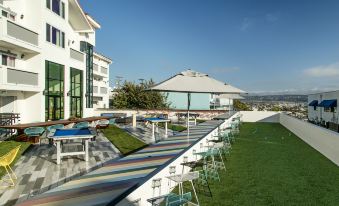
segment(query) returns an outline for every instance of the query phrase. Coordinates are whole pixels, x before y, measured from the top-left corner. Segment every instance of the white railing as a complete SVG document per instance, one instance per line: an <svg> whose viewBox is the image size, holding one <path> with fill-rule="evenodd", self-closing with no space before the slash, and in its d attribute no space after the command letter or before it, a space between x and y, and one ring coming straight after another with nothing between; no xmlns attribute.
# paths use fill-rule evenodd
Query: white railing
<svg viewBox="0 0 339 206"><path fill-rule="evenodd" d="M170 167L175 167L176 169L174 174L181 174L183 170L183 166L180 164L184 162L183 159L188 158L184 160L191 161L195 161L200 159L199 156L195 155L193 151L198 152L205 150L205 146L207 146L208 141L206 140L212 138L213 135L217 135L219 130L228 127L233 118L239 114L237 113L227 120L223 122L209 133L201 138L192 145L187 148L176 157L172 159L170 163L168 163L160 169L158 169L153 172L153 176L149 178L136 189L129 194L128 196L118 203L118 205L126 205L137 200L138 200L138 205L152 205L146 200L154 197L154 192L152 189L152 184L153 180L157 179L161 179L161 186L157 192L156 196L168 194L175 186L173 182L170 185L166 177L170 176ZM189 171L188 167L184 167L184 173Z"/></svg>

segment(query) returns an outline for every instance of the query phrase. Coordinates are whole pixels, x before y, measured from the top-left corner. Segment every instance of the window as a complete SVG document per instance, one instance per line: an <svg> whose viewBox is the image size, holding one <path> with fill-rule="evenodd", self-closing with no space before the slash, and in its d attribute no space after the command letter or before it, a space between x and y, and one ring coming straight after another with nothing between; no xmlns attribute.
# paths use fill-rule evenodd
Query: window
<svg viewBox="0 0 339 206"><path fill-rule="evenodd" d="M2 11L2 16L6 17L7 19L8 14L9 13L3 10Z"/></svg>
<svg viewBox="0 0 339 206"><path fill-rule="evenodd" d="M50 42L50 38L51 32L50 34L51 26L48 24L46 24L46 41Z"/></svg>
<svg viewBox="0 0 339 206"><path fill-rule="evenodd" d="M55 13L63 18L65 18L65 3L60 0L46 0L46 7L51 10Z"/></svg>
<svg viewBox="0 0 339 206"><path fill-rule="evenodd" d="M54 27L48 24L46 24L46 41L50 42L60 47L65 48L65 33Z"/></svg>
<svg viewBox="0 0 339 206"><path fill-rule="evenodd" d="M327 112L334 112L334 114L337 110L337 108L335 107L324 107L324 111Z"/></svg>
<svg viewBox="0 0 339 206"><path fill-rule="evenodd" d="M45 90L46 91L45 98L45 119L48 120L55 120L62 119L64 116L64 66L62 65L47 61L46 61L45 65L46 73Z"/></svg>
<svg viewBox="0 0 339 206"><path fill-rule="evenodd" d="M2 61L2 65L11 67L15 67L15 57L2 54L2 59L1 57Z"/></svg>
<svg viewBox="0 0 339 206"><path fill-rule="evenodd" d="M50 0L46 0L46 6L49 10L51 8L51 4L50 6L51 3Z"/></svg>
<svg viewBox="0 0 339 206"><path fill-rule="evenodd" d="M8 18L13 21L15 21L15 14L9 12L4 10L2 10L1 13L2 16Z"/></svg>
<svg viewBox="0 0 339 206"><path fill-rule="evenodd" d="M82 88L83 82L82 71L77 69L71 68L70 69L70 81L71 79L70 86L70 112L71 116L80 117L82 117Z"/></svg>

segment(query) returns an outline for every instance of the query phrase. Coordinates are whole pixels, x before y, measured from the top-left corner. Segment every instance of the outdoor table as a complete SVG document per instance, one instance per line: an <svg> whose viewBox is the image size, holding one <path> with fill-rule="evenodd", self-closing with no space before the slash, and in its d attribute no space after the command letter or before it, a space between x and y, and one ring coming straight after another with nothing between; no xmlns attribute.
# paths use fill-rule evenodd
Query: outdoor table
<svg viewBox="0 0 339 206"><path fill-rule="evenodd" d="M165 137L169 136L167 135L168 131L168 122L170 122L170 120L169 119L157 118L145 118L145 121L153 123L152 124L152 139L155 140L156 140L155 137L155 127L156 125L158 131L158 123L165 123Z"/></svg>
<svg viewBox="0 0 339 206"><path fill-rule="evenodd" d="M197 118L200 116L198 113L191 113L190 112L189 117L194 119L194 125L196 125ZM176 115L178 118L179 121L181 118L187 118L188 114L186 113L176 113ZM189 120L188 118L188 122L192 122Z"/></svg>
<svg viewBox="0 0 339 206"><path fill-rule="evenodd" d="M188 162L184 162L180 164L184 167L182 169L182 173L184 172L184 168L185 166L190 168L193 169L200 166L201 167L203 166L203 162L199 161L192 161Z"/></svg>
<svg viewBox="0 0 339 206"><path fill-rule="evenodd" d="M73 128L69 129L57 129L49 133L48 138L51 138L56 143L57 151L57 164L60 164L61 160L61 157L66 156L80 155L84 155L85 157L85 161L88 161L88 156L89 151L88 150L89 144L89 140L95 137L96 133L94 129L92 128ZM61 141L64 140L77 140L75 139L79 139L83 140L83 149L82 151L72 152L62 152L61 149Z"/></svg>
<svg viewBox="0 0 339 206"><path fill-rule="evenodd" d="M198 204L191 202L190 203L194 205L199 205L199 201L196 192L193 182L193 180L198 179L199 177L199 172L197 171L193 172L187 172L189 173L175 175L167 176L167 178L175 182L179 185L179 193L182 197L183 193L183 183L187 181L189 181L191 184L196 200Z"/></svg>

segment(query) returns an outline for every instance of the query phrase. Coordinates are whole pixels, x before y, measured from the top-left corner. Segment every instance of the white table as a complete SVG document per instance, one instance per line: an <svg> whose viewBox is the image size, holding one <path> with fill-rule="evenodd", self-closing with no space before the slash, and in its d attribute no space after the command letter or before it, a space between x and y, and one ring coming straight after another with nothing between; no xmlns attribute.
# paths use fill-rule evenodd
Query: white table
<svg viewBox="0 0 339 206"><path fill-rule="evenodd" d="M170 120L169 119L157 118L145 118L145 121L152 123L152 138L155 142L156 141L155 136L155 128L158 132L158 123L165 123L165 137L169 136L168 135L168 122L170 122Z"/></svg>
<svg viewBox="0 0 339 206"><path fill-rule="evenodd" d="M96 131L92 128L85 128L88 130L88 134L80 134L82 133L77 134L76 130L82 130L80 129L70 128L72 129L60 129L54 130L49 133L48 138L52 139L55 143L57 148L57 164L61 164L61 157L65 156L84 155L85 162L86 160L87 162L89 158L88 155L89 151L88 150L89 144L89 140L95 137L96 135ZM76 140L80 138L83 142L83 149L82 151L72 152L62 152L61 143L64 140ZM58 132L62 132L62 135L59 135ZM62 130L63 131L58 131L58 130Z"/></svg>
<svg viewBox="0 0 339 206"><path fill-rule="evenodd" d="M183 182L189 181L191 184L194 194L196 198L197 204L195 204L191 202L190 203L194 205L199 205L199 201L196 192L193 182L193 180L200 178L199 177L199 172L197 171L193 171L195 172L190 172L183 174L173 175L165 177L167 178L177 183L178 183L179 187L179 194L182 195L183 195Z"/></svg>

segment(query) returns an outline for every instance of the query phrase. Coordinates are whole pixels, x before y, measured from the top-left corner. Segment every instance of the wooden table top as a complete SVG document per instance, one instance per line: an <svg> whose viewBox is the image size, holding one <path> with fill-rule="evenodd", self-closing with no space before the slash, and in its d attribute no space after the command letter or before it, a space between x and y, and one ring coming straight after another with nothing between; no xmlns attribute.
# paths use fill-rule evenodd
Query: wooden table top
<svg viewBox="0 0 339 206"><path fill-rule="evenodd" d="M43 122L30 123L20 124L10 125L6 125L0 126L0 128L9 129L25 129L29 127L46 127L57 124L61 124L66 125L72 123L76 123L86 121L90 122L95 121L102 119L110 119L110 117L107 117L102 116L98 117L92 117L82 118L75 120L59 120Z"/></svg>

